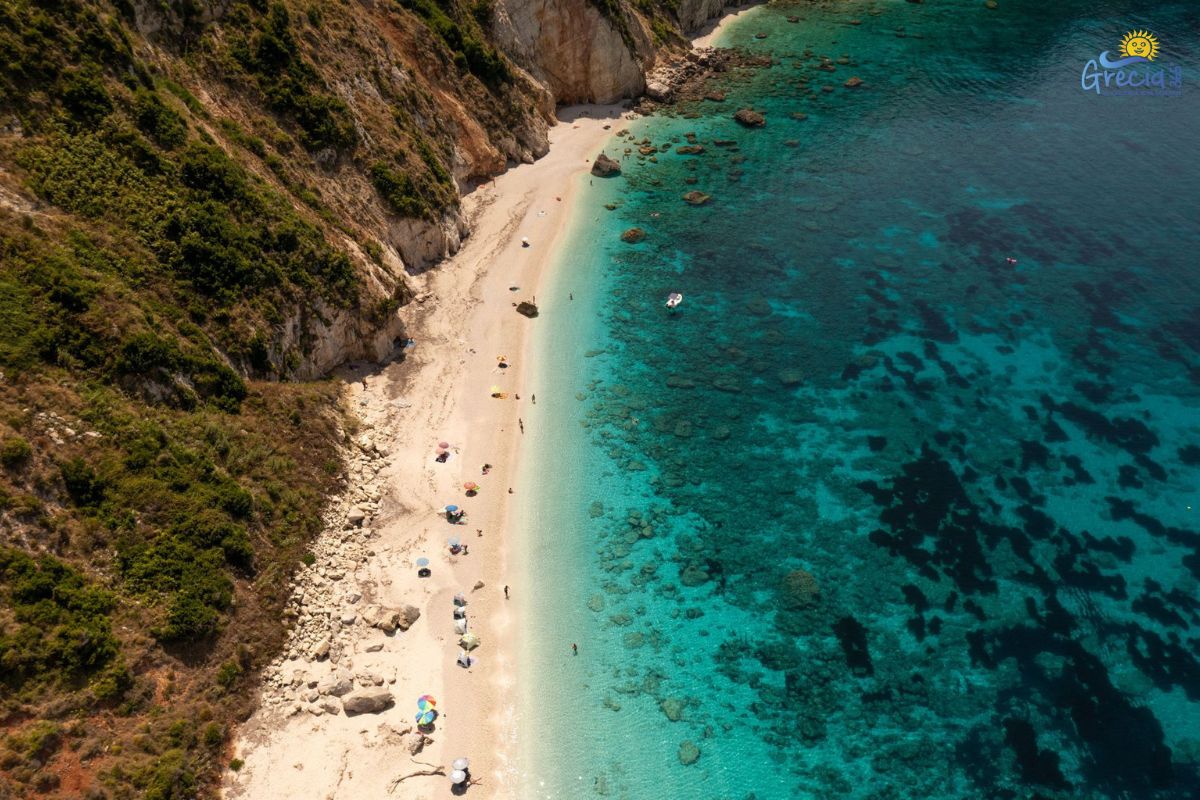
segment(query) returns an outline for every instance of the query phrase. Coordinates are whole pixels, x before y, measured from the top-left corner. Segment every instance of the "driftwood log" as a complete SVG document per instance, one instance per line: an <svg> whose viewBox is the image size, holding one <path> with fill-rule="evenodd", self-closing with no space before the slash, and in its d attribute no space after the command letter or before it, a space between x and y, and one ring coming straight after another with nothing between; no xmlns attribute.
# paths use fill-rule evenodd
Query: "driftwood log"
<svg viewBox="0 0 1200 800"><path fill-rule="evenodd" d="M444 767L418 761L412 758L413 763L429 767L431 769L424 770L420 770L398 777L391 782L388 789L389 795L401 783L411 778L423 776L438 776L445 777L446 775Z"/></svg>

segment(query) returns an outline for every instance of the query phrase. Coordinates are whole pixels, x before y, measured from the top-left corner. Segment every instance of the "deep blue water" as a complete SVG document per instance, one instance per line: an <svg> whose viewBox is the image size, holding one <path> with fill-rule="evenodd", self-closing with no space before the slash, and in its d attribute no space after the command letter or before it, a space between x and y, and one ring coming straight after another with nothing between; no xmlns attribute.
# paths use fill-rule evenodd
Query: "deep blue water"
<svg viewBox="0 0 1200 800"><path fill-rule="evenodd" d="M536 574L529 609L553 629L530 647L537 722L525 758L530 796L645 798L1192 798L1200 796L1200 157L1194 148L1200 124L1200 7L1184 3L983 1L845 2L759 8L732 28L723 43L775 56L773 66L731 72L716 82L729 96L634 123L621 177L592 185L539 329L538 408L530 420L537 505L524 508ZM1163 50L1155 63L1184 65L1180 97L1098 96L1080 89L1082 66L1136 27L1155 32ZM741 105L766 112L766 127L747 131L730 118ZM652 161L636 156L642 138L672 146ZM622 244L617 234L636 224L649 233L643 244ZM692 208L679 198L693 188L712 194L710 204ZM674 316L661 307L670 290L687 298ZM704 153L679 155L690 133Z"/></svg>

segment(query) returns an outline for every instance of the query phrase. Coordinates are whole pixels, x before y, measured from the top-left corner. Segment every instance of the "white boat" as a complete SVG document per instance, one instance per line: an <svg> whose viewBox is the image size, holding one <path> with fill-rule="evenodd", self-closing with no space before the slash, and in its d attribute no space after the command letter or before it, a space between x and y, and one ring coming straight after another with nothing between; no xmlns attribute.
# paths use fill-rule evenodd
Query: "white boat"
<svg viewBox="0 0 1200 800"><path fill-rule="evenodd" d="M681 293L670 293L665 304L666 308L673 309L680 305L684 299Z"/></svg>

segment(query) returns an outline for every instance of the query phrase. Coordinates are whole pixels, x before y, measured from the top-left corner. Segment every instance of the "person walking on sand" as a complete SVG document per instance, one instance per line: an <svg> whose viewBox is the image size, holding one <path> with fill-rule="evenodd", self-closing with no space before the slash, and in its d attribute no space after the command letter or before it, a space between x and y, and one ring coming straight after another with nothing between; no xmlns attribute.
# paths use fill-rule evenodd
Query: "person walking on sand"
<svg viewBox="0 0 1200 800"><path fill-rule="evenodd" d="M533 404L536 404L536 395L534 394L531 395L531 400Z"/></svg>
<svg viewBox="0 0 1200 800"><path fill-rule="evenodd" d="M523 419L519 418L519 425L520 431L523 435L524 430L523 421Z"/></svg>
<svg viewBox="0 0 1200 800"><path fill-rule="evenodd" d="M576 643L572 644L573 655L577 656L578 654L578 647Z"/></svg>
<svg viewBox="0 0 1200 800"><path fill-rule="evenodd" d="M505 584L504 589L504 593L506 600L509 599L509 586Z"/></svg>

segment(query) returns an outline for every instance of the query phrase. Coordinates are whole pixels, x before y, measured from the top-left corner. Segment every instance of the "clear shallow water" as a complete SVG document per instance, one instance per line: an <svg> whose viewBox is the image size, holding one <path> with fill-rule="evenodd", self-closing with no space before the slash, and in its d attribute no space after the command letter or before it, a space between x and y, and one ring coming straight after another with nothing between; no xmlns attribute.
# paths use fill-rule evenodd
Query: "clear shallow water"
<svg viewBox="0 0 1200 800"><path fill-rule="evenodd" d="M1195 69L1185 66L1184 97L1095 97L1078 89L1082 64L1138 26L1158 33L1166 60L1191 65L1200 51L1200 16L1181 4L1003 2L997 11L975 2L857 3L760 9L731 27L725 42L776 55L775 66L727 75L728 103L706 103L632 125L635 137L673 145L653 163L627 156L623 178L589 184L537 331L537 406L530 411L523 514L531 571L521 600L538 621L525 663L526 796L643 798L1196 797L1200 792L1200 296L1195 280L1200 231L1200 163L1188 147L1200 120ZM743 104L766 111L768 126L748 132L729 118ZM618 233L636 224L650 234L640 246L620 243ZM675 317L660 307L669 290L687 295ZM696 209L679 198L694 187L715 197ZM675 154L690 132L707 149L700 155ZM865 87L841 88L855 74Z"/></svg>

